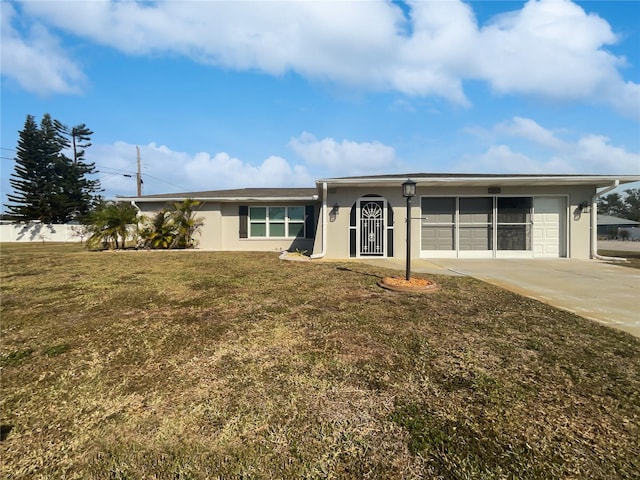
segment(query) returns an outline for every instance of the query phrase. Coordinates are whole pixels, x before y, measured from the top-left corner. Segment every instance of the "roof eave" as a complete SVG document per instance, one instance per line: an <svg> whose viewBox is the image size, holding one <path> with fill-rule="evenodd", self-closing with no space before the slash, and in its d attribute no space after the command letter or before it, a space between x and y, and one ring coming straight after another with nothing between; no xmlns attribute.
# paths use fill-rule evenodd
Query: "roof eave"
<svg viewBox="0 0 640 480"><path fill-rule="evenodd" d="M183 201L187 198L197 201L204 202L225 202L229 203L238 202L278 202L301 201L318 201L318 195L312 195L314 196L292 197L259 197L255 196L243 197L185 197L187 196L178 197L116 197L116 200L121 201L132 201L138 203L163 202L170 202Z"/></svg>
<svg viewBox="0 0 640 480"><path fill-rule="evenodd" d="M524 185L534 183L538 185L592 185L598 187L604 187L613 184L616 180L623 184L640 181L640 176L628 175L594 175L538 176L534 175L528 176L475 176L471 175L467 176L436 177L427 175L412 175L409 177L419 185L448 186L460 186L465 185L478 186ZM316 181L317 186L325 183L329 186L352 185L375 186L384 187L401 185L403 178L395 177L362 177L321 179Z"/></svg>

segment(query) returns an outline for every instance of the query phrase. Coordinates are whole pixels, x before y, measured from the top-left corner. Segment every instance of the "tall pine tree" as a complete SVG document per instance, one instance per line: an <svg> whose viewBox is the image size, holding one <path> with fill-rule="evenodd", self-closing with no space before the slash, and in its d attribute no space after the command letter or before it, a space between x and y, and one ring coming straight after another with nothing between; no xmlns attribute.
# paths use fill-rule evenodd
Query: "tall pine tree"
<svg viewBox="0 0 640 480"><path fill-rule="evenodd" d="M49 190L48 197L51 209L50 216L47 221L51 223L66 223L69 219L68 213L69 203L65 185L67 182L66 178L69 174L68 158L64 155L63 151L69 147L69 143L62 133L64 126L58 121L53 119L49 114L45 114L40 125L40 130L42 138L42 153L44 161L50 174L49 179Z"/></svg>
<svg viewBox="0 0 640 480"><path fill-rule="evenodd" d="M70 149L71 158L64 155L59 159L58 174L60 181L60 188L58 200L61 207L59 211L64 211L69 219L85 218L94 204L95 194L100 191L99 181L91 179L87 176L96 173L95 164L85 162L85 149L91 146L90 138L93 133L84 123L71 128L57 121L54 125L58 136L58 141L63 147L63 152Z"/></svg>
<svg viewBox="0 0 640 480"><path fill-rule="evenodd" d="M99 181L87 177L96 172L94 164L85 162L85 149L91 145L89 140L93 132L83 124L70 129L60 122L45 114L38 128L32 115L28 115L23 129L19 133L15 170L10 180L14 193L7 196L10 203L6 205L12 217L22 221L39 220L46 223L64 223L87 215L93 204L96 192L100 190ZM67 150L71 152L73 159L66 155Z"/></svg>
<svg viewBox="0 0 640 480"><path fill-rule="evenodd" d="M19 133L15 163L15 172L11 175L10 183L15 193L6 195L10 203L6 205L11 216L17 220L34 220L49 221L51 216L50 201L49 196L51 188L49 182L52 175L45 158L42 147L42 135L32 115L27 115L24 127Z"/></svg>
<svg viewBox="0 0 640 480"><path fill-rule="evenodd" d="M69 199L75 215L79 217L84 217L88 214L96 199L95 194L100 191L100 184L98 180L88 178L88 176L97 173L93 162L87 162L85 158L85 149L92 145L90 141L93 132L83 123L72 128L68 133L70 135L73 158L71 164L68 189L69 187Z"/></svg>

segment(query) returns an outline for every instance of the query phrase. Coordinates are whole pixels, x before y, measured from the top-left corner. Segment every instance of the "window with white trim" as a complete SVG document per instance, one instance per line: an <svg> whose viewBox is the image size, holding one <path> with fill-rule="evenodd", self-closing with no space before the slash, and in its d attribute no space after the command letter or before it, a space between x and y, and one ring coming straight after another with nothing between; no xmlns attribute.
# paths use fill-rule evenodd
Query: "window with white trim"
<svg viewBox="0 0 640 480"><path fill-rule="evenodd" d="M305 237L305 206L253 206L249 208L249 238L286 238Z"/></svg>

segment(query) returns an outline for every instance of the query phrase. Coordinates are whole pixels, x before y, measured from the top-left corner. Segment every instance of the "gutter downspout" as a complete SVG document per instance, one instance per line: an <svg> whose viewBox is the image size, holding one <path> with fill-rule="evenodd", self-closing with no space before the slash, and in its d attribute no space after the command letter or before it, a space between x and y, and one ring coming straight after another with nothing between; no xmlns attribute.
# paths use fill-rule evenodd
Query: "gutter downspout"
<svg viewBox="0 0 640 480"><path fill-rule="evenodd" d="M317 259L322 258L326 255L327 233L327 183L323 181L322 188L322 207L321 211L322 225L322 244L321 253L313 254L309 257L312 259Z"/></svg>
<svg viewBox="0 0 640 480"><path fill-rule="evenodd" d="M140 207L138 206L134 200L131 200L130 203L137 211L136 215L137 219L136 226L136 248L137 250L140 245L139 226L142 215L142 211Z"/></svg>
<svg viewBox="0 0 640 480"><path fill-rule="evenodd" d="M594 259L606 261L620 262L622 263L627 262L627 258L617 257L610 257L598 255L597 250L597 202L598 198L619 186L619 180L615 180L613 184L594 194L592 198L591 213L591 258Z"/></svg>
<svg viewBox="0 0 640 480"><path fill-rule="evenodd" d="M140 207L135 203L136 202L132 200L131 202L130 200L130 204L135 208L136 208L136 209L138 213L138 215L141 211Z"/></svg>

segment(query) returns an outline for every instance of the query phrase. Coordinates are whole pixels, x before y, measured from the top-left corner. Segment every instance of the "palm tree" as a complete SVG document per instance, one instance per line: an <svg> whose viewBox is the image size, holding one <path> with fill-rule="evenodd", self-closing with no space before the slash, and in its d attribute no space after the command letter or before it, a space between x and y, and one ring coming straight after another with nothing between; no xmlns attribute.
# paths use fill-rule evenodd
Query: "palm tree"
<svg viewBox="0 0 640 480"><path fill-rule="evenodd" d="M145 247L153 249L167 249L171 247L175 237L175 231L172 216L168 210L164 209L154 215L150 221L147 220L141 232Z"/></svg>
<svg viewBox="0 0 640 480"><path fill-rule="evenodd" d="M175 230L175 236L171 244L171 248L193 248L195 243L193 237L197 233L199 232L203 224L203 217L196 218L193 210L201 205L201 202L188 198L179 203L174 203L171 214Z"/></svg>
<svg viewBox="0 0 640 480"><path fill-rule="evenodd" d="M114 244L116 249L120 248L124 249L126 244L127 239L131 233L131 225L137 226L138 221L137 216L137 209L132 205L128 203L104 202L97 207L92 213L89 218L90 223L88 227L91 234L87 241L87 246L93 248L106 245L110 247Z"/></svg>

